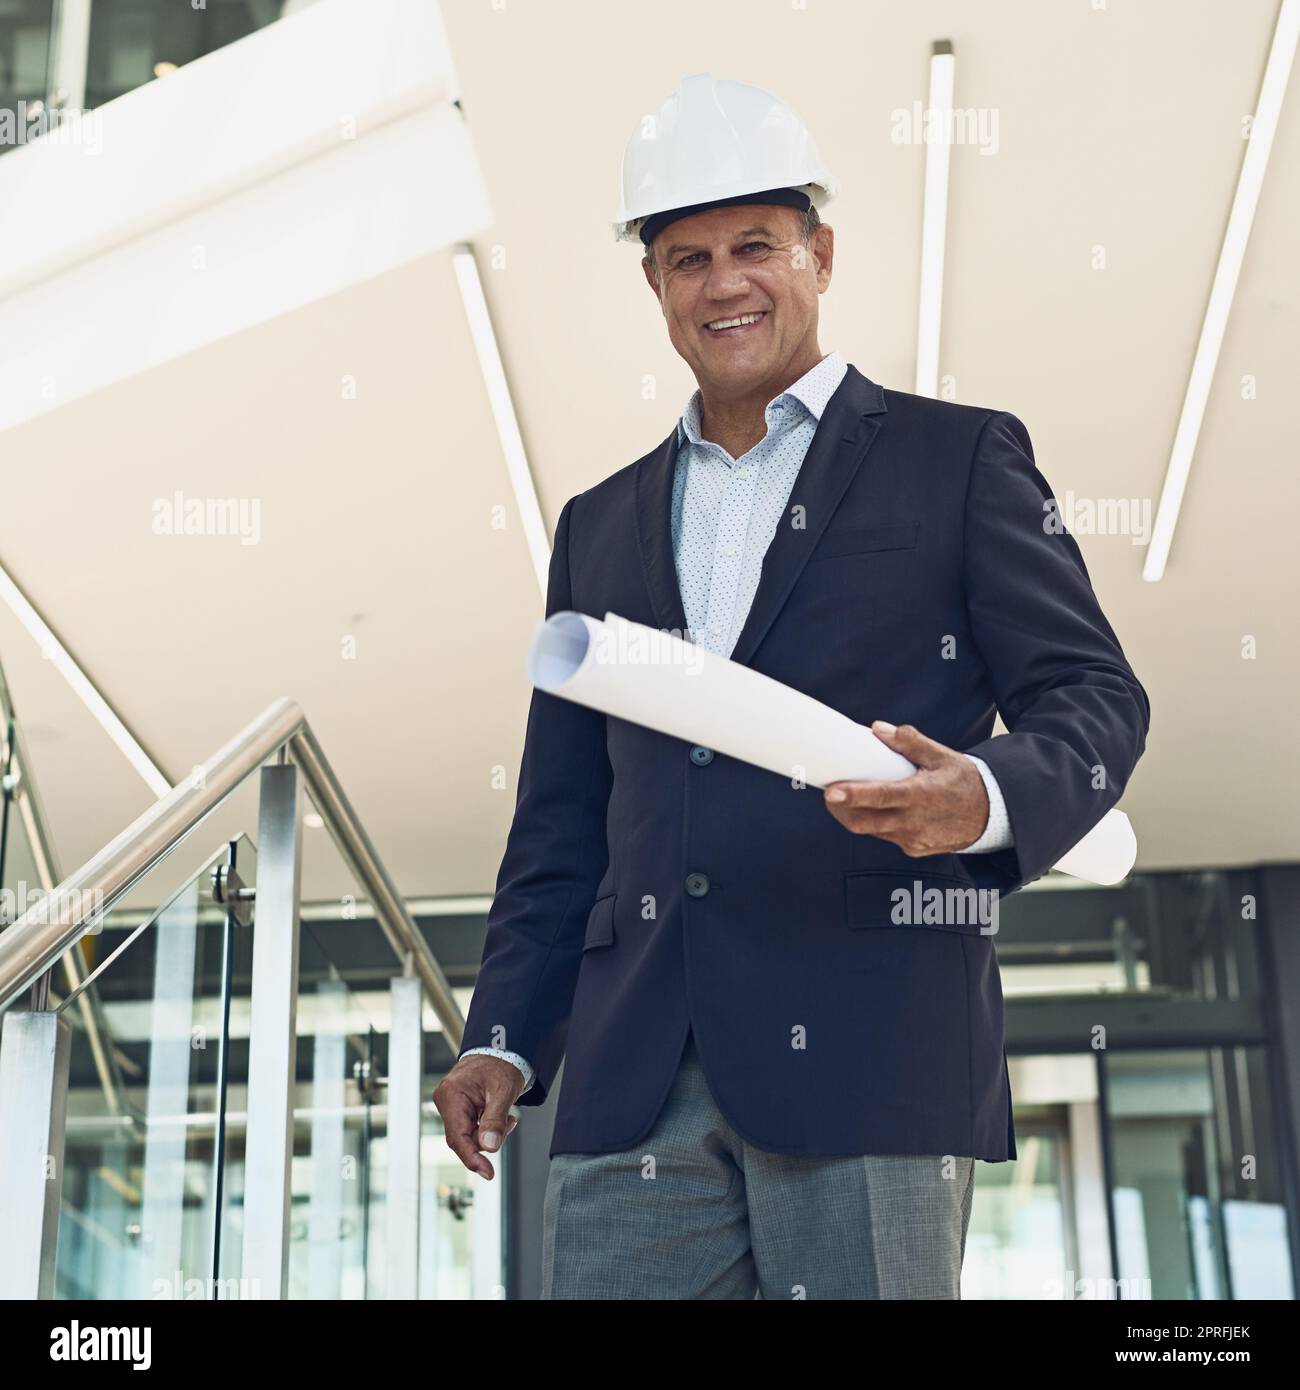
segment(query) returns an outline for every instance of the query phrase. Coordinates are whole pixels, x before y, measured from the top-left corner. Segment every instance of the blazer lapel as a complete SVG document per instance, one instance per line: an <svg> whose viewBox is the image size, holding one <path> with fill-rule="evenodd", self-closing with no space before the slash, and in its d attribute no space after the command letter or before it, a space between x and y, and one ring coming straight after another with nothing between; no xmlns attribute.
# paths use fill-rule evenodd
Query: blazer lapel
<svg viewBox="0 0 1300 1390"><path fill-rule="evenodd" d="M765 554L757 593L730 659L747 664L789 596L809 556L862 463L879 430L886 407L882 388L849 365L845 377L827 404L792 489L786 511ZM686 635L687 622L677 577L671 531L672 492L678 449L677 427L637 468L636 499L637 539L655 617L660 627ZM791 512L800 507L803 526L792 525Z"/></svg>
<svg viewBox="0 0 1300 1390"><path fill-rule="evenodd" d="M747 664L793 590L803 568L865 458L880 429L886 408L883 390L850 365L841 384L828 402L793 486L787 506L764 557L758 589L730 659ZM794 508L801 508L801 526L793 525Z"/></svg>
<svg viewBox="0 0 1300 1390"><path fill-rule="evenodd" d="M660 628L686 636L687 622L677 577L672 541L671 519L673 484L678 448L678 431L675 426L673 432L656 450L641 461L636 473L636 523L638 544L655 617Z"/></svg>

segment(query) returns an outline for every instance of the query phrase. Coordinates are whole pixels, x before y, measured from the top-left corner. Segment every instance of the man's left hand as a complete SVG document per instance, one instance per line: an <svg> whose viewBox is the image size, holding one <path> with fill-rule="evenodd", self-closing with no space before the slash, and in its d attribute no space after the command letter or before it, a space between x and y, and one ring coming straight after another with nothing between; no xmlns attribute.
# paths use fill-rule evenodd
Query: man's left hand
<svg viewBox="0 0 1300 1390"><path fill-rule="evenodd" d="M979 770L968 756L928 738L912 726L875 721L871 730L886 746L906 757L919 771L902 781L841 781L825 787L825 802L832 815L851 833L872 835L895 844L911 857L957 852L974 843L985 831L989 814L988 796Z"/></svg>

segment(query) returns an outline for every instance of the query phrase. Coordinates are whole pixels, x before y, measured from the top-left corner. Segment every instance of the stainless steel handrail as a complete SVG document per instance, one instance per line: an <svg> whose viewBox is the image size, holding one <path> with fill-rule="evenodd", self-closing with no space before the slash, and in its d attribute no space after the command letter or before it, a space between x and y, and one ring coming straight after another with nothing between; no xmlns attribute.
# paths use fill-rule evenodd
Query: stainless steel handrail
<svg viewBox="0 0 1300 1390"><path fill-rule="evenodd" d="M252 773L285 747L302 774L308 791L337 846L365 892L388 939L401 962L409 960L450 1043L458 1050L465 1024L445 976L418 929L296 702L281 698L209 758L187 781L177 785L99 852L0 935L0 1012L6 1008L84 935L88 925L170 854L206 817Z"/></svg>

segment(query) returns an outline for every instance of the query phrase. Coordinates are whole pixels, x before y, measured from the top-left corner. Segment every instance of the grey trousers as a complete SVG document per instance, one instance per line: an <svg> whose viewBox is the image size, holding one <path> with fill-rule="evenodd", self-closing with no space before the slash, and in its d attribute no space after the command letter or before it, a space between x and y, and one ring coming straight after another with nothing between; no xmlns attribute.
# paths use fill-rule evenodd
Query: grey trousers
<svg viewBox="0 0 1300 1390"><path fill-rule="evenodd" d="M957 1299L974 1186L975 1159L968 1157L897 1155L822 1157L779 1155L757 1149L738 1136L715 1105L691 1037L664 1108L649 1134L632 1150L600 1154L558 1154L552 1159L544 1207L543 1299Z"/></svg>

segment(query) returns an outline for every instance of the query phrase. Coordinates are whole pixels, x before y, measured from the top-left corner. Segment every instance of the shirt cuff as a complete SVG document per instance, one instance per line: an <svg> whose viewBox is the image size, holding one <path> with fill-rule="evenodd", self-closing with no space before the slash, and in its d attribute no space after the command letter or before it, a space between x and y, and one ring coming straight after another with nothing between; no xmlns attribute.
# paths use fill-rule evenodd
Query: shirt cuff
<svg viewBox="0 0 1300 1390"><path fill-rule="evenodd" d="M979 771L985 787L989 803L988 819L983 833L970 845L957 853L986 853L1012 848L1015 843L1004 799L993 772L983 760L972 755L965 754Z"/></svg>
<svg viewBox="0 0 1300 1390"><path fill-rule="evenodd" d="M492 1047L478 1047L468 1049L459 1055L463 1057L477 1054L493 1056L508 1062L521 1072L524 1080L524 1086L521 1095L527 1092L532 1086L535 1078L533 1070L528 1062L521 1056L515 1053Z"/></svg>

